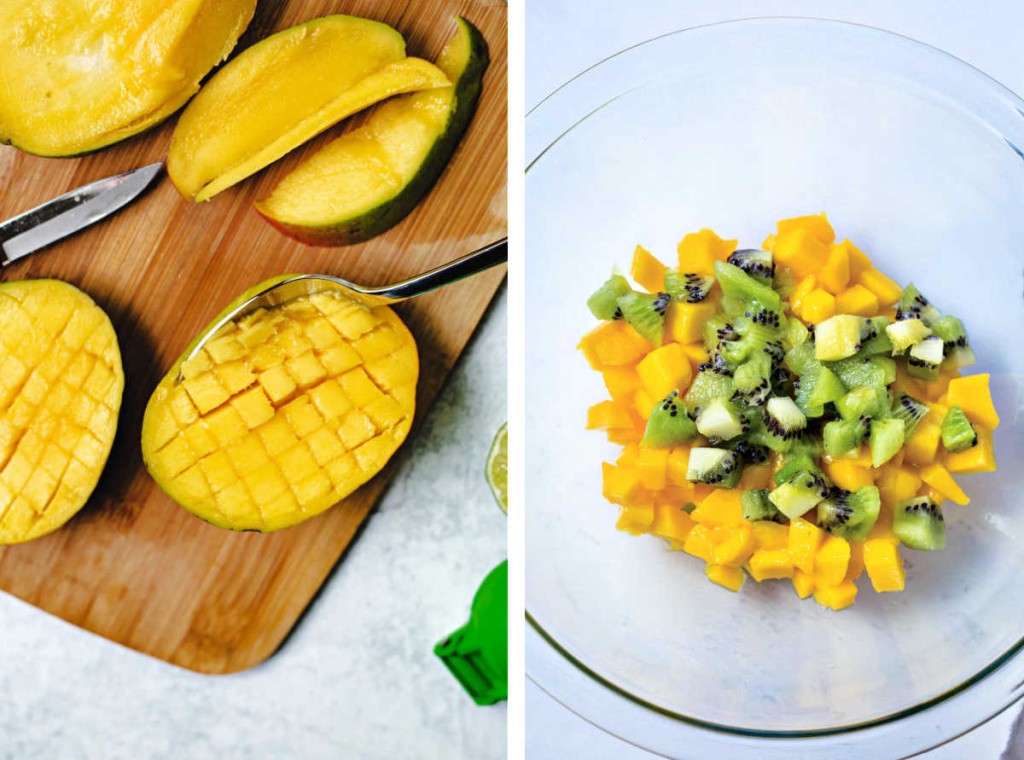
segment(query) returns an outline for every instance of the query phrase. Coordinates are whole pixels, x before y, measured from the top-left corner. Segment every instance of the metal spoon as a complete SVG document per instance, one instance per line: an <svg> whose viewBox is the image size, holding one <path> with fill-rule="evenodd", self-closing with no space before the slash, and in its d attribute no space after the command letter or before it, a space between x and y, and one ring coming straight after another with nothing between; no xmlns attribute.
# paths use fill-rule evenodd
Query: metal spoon
<svg viewBox="0 0 1024 760"><path fill-rule="evenodd" d="M273 285L246 300L226 315L204 334L179 364L179 368L197 355L210 340L229 324L261 308L277 306L301 296L327 291L338 292L369 307L394 304L429 292L485 270L507 261L507 236L465 256L408 279L388 285L376 287L362 286L334 276L321 274L296 275ZM176 381L181 382L183 378L180 369Z"/></svg>

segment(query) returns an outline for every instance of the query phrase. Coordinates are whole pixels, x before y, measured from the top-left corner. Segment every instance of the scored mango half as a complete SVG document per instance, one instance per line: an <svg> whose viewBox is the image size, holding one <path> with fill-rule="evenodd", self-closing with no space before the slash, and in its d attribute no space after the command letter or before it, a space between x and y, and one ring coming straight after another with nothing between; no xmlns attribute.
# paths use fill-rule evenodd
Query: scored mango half
<svg viewBox="0 0 1024 760"><path fill-rule="evenodd" d="M117 339L109 318L88 296L70 284L54 280L14 281L0 285L0 511L0 544L13 544L31 540L59 528L86 504L98 481L113 444L124 385L124 376Z"/></svg>
<svg viewBox="0 0 1024 760"><path fill-rule="evenodd" d="M5 0L0 5L0 63L3 85L0 89L0 139L33 154L48 156L72 155L99 149L148 129L178 110L199 88L200 80L229 54L254 15L256 0L178 0L170 4L161 0L65 0L59 3L30 0Z"/></svg>
<svg viewBox="0 0 1024 760"><path fill-rule="evenodd" d="M331 507L379 472L408 435L414 413L419 360L414 338L390 307L370 308L333 292L320 292L254 312L231 324L192 357L177 361L155 390L146 408L142 432L143 459L156 482L180 505L216 526L239 530L271 531L297 524ZM236 304L283 278L276 278L241 295Z"/></svg>
<svg viewBox="0 0 1024 760"><path fill-rule="evenodd" d="M169 177L184 197L197 201L208 199L278 159L337 122L384 99L402 93L447 86L449 82L442 71L425 60L405 57L405 41L395 29L374 20L334 14L280 31L245 50L216 73L182 113L170 142L167 164Z"/></svg>

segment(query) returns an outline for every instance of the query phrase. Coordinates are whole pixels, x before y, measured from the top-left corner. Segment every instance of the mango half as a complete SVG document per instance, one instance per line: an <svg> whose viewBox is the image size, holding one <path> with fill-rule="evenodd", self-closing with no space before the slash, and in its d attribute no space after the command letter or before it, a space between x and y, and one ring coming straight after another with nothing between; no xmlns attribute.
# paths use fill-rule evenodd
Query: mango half
<svg viewBox="0 0 1024 760"><path fill-rule="evenodd" d="M114 441L125 378L117 339L109 318L86 294L69 284L54 280L13 281L0 285L0 544L24 543L59 528L84 506L96 486Z"/></svg>
<svg viewBox="0 0 1024 760"><path fill-rule="evenodd" d="M199 90L200 79L228 55L254 15L256 0L179 0L170 4L161 0L63 0L59 3L34 0L4 0L0 5L0 67L3 85L0 89L0 139L30 153L46 156L65 156L96 150L148 129L172 114Z"/></svg>
<svg viewBox="0 0 1024 760"><path fill-rule="evenodd" d="M178 360L156 388L147 405L142 428L142 457L153 478L170 497L198 516L222 528L270 531L294 525L326 510L374 476L404 441L413 420L419 356L412 335L390 307L368 308L344 296L322 291L253 313L233 323L186 361ZM242 294L226 311L281 279L277 277Z"/></svg>
<svg viewBox="0 0 1024 760"><path fill-rule="evenodd" d="M255 204L257 209L272 225L302 242L317 245L343 245L361 242L380 234L402 220L430 190L451 159L476 110L489 57L486 42L478 29L465 19L458 16L456 34L442 52L436 64L452 82L451 86L403 95L375 106L364 123L321 149L280 181L268 197Z"/></svg>
<svg viewBox="0 0 1024 760"><path fill-rule="evenodd" d="M167 162L168 175L183 197L202 202L258 171L337 122L381 100L402 93L449 85L448 80L438 68L423 60L405 57L405 42L397 31L382 23L352 16L334 15L313 20L278 32L244 51L217 72L182 113L172 137Z"/></svg>

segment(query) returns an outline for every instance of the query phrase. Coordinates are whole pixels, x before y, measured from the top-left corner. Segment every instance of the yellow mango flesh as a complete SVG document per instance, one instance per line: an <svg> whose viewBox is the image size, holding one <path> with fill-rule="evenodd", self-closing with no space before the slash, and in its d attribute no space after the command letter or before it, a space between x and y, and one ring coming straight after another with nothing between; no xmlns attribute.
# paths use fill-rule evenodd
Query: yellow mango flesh
<svg viewBox="0 0 1024 760"><path fill-rule="evenodd" d="M180 0L171 4L157 0L65 0L57 9L54 3L34 0L5 0L0 6L0 68L3 72L3 85L0 89L0 139L31 153L49 156L70 155L95 150L143 131L175 112L199 89L200 80L229 54L254 14L256 0Z"/></svg>
<svg viewBox="0 0 1024 760"><path fill-rule="evenodd" d="M405 58L405 44L400 34L385 24L361 18L337 15L318 19L284 30L252 46L224 66L189 104L180 117L169 147L167 166L169 176L182 195L197 201L205 200L258 171L337 122L381 100L402 93L447 86L450 82L436 66L416 58Z"/></svg>
<svg viewBox="0 0 1024 760"><path fill-rule="evenodd" d="M142 429L143 459L154 478L176 502L209 522L227 528L269 531L293 525L325 511L380 471L408 434L414 414L418 359L414 338L392 310L382 306L371 310L343 296L326 292L305 296L247 316L216 337L188 361L176 364L156 389L147 406Z"/></svg>
<svg viewBox="0 0 1024 760"><path fill-rule="evenodd" d="M97 484L113 443L125 380L116 336L107 315L85 294L69 284L53 280L13 281L0 286L0 505L0 543L13 544L39 537L60 527L84 506Z"/></svg>

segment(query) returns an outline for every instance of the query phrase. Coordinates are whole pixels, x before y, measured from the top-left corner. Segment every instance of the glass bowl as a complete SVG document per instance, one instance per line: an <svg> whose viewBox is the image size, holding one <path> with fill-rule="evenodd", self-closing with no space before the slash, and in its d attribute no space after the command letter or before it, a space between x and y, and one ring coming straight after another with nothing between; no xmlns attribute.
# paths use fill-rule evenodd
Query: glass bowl
<svg viewBox="0 0 1024 760"><path fill-rule="evenodd" d="M1024 102L977 70L935 49L890 33L845 23L800 19L750 19L671 33L625 50L569 81L527 116L526 237L526 582L528 675L571 710L629 742L668 755L727 757L756 747L760 757L814 757L856 747L860 756L902 755L934 746L984 722L1024 693L1024 516L1020 390L1024 367L1021 279L1024 257ZM838 613L797 598L788 582L748 583L735 595L705 580L702 563L653 537L632 537L614 529L617 509L601 498L600 461L613 461L620 449L584 427L587 407L608 396L600 379L574 347L594 323L584 300L616 266L626 270L637 242L673 263L677 240L704 226L756 248L778 218L827 210L840 238L849 237L900 283L912 281L940 307L963 317L979 360L970 372L989 372L1002 424L994 436L1000 471L961 478L973 501L969 507L945 506L950 547L937 553L904 551L908 577L904 594L876 594L863 576L856 605Z"/></svg>

